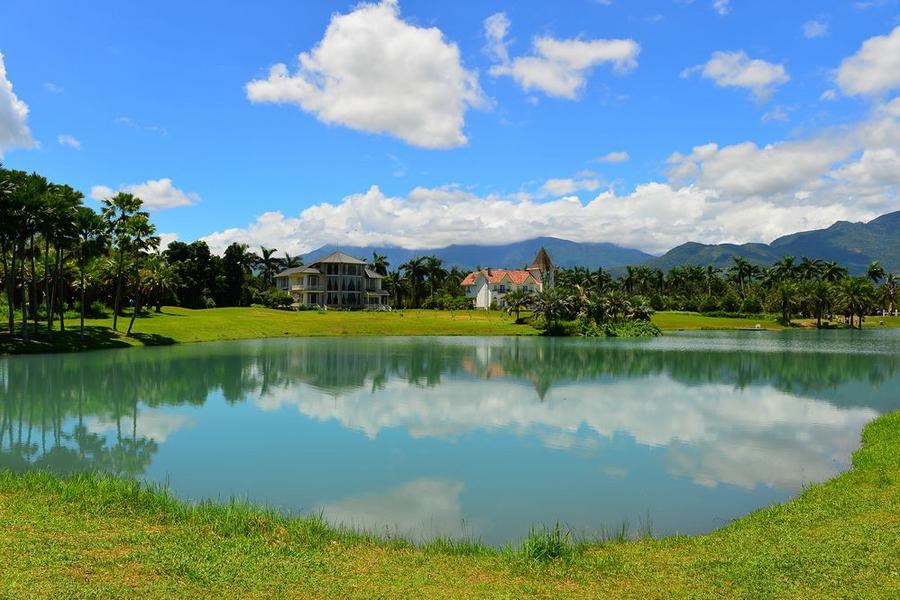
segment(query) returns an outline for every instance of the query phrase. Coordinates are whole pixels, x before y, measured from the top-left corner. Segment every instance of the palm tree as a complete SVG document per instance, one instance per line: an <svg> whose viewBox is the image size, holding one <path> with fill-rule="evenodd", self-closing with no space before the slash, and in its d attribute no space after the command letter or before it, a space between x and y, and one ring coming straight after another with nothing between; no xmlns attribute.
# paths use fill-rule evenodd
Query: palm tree
<svg viewBox="0 0 900 600"><path fill-rule="evenodd" d="M813 306L817 321L817 328L822 328L822 319L825 312L830 309L834 296L834 289L833 284L823 280L819 280L811 283L808 289L808 296Z"/></svg>
<svg viewBox="0 0 900 600"><path fill-rule="evenodd" d="M280 261L274 255L277 249L260 246L261 253L259 260L259 264L262 268L262 278L265 289L272 287L272 279L278 268Z"/></svg>
<svg viewBox="0 0 900 600"><path fill-rule="evenodd" d="M900 278L894 274L887 274L881 289L884 306L888 314L892 315L896 306L898 290L900 287Z"/></svg>
<svg viewBox="0 0 900 600"><path fill-rule="evenodd" d="M155 308L155 312L160 313L163 301L172 295L176 286L177 277L176 266L167 262L159 253L148 258L141 272L141 278L143 282L144 295Z"/></svg>
<svg viewBox="0 0 900 600"><path fill-rule="evenodd" d="M404 272L404 274L410 285L412 305L414 307L419 307L420 291L421 285L427 273L427 268L424 257L416 257L406 262L400 267Z"/></svg>
<svg viewBox="0 0 900 600"><path fill-rule="evenodd" d="M507 306L507 314L515 313L515 322L520 324L520 312L524 309L528 309L533 301L533 294L522 289L517 289L510 292L504 296L504 300Z"/></svg>
<svg viewBox="0 0 900 600"><path fill-rule="evenodd" d="M847 277L848 273L846 268L841 267L836 261L830 261L824 263L822 267L821 276L823 280L831 283L835 283Z"/></svg>
<svg viewBox="0 0 900 600"><path fill-rule="evenodd" d="M398 271L394 271L389 273L388 273L383 281L385 288L391 295L393 301L392 303L394 307L399 308L401 304L401 294L404 280Z"/></svg>
<svg viewBox="0 0 900 600"><path fill-rule="evenodd" d="M121 296L126 257L130 252L130 222L139 212L142 205L142 200L129 193L120 192L112 197L102 200L103 209L102 215L112 236L116 252L115 292L113 311L113 330L117 330L117 321L121 306Z"/></svg>
<svg viewBox="0 0 900 600"><path fill-rule="evenodd" d="M433 305L434 299L434 294L437 287L446 276L447 272L443 267L443 260L435 256L430 256L425 258L425 267L426 275L428 279L430 288L430 297Z"/></svg>
<svg viewBox="0 0 900 600"><path fill-rule="evenodd" d="M752 266L745 258L738 256L733 256L732 259L734 264L729 270L735 278L738 283L740 291L742 296L745 296L745 285L751 277L752 270Z"/></svg>
<svg viewBox="0 0 900 600"><path fill-rule="evenodd" d="M713 284L720 282L719 277L723 270L713 265L708 265L705 270L704 277L707 287L707 296L711 296Z"/></svg>
<svg viewBox="0 0 900 600"><path fill-rule="evenodd" d="M285 251L284 258L280 259L280 264L283 269L296 268L302 266L303 262L302 256L293 256L286 252Z"/></svg>
<svg viewBox="0 0 900 600"><path fill-rule="evenodd" d="M385 255L378 254L377 252L373 251L373 255L371 265L373 270L383 276L387 275L390 264Z"/></svg>
<svg viewBox="0 0 900 600"><path fill-rule="evenodd" d="M774 280L780 282L793 281L796 277L798 271L798 267L794 256L786 256L772 264L771 273Z"/></svg>
<svg viewBox="0 0 900 600"><path fill-rule="evenodd" d="M127 329L126 336L130 336L137 315L141 310L142 293L141 259L144 254L150 250L158 248L160 240L155 234L156 227L149 222L149 216L145 213L139 213L130 220L129 227L130 246L134 261L136 278L134 303L132 315Z"/></svg>
<svg viewBox="0 0 900 600"><path fill-rule="evenodd" d="M819 279L822 275L824 266L824 262L820 259L813 259L803 256L797 270L799 275L804 281L809 282Z"/></svg>
<svg viewBox="0 0 900 600"><path fill-rule="evenodd" d="M845 308L850 317L850 327L854 326L854 315L858 316L858 326L861 330L864 316L868 311L874 297L874 291L868 279L864 277L850 277L843 280L838 289L837 298Z"/></svg>
<svg viewBox="0 0 900 600"><path fill-rule="evenodd" d="M102 217L92 210L85 207L79 207L75 214L75 223L77 234L77 248L76 255L79 273L80 285L80 339L84 340L85 300L85 272L87 261L91 258L100 254L108 241L106 236L107 232Z"/></svg>
<svg viewBox="0 0 900 600"><path fill-rule="evenodd" d="M793 309L796 305L798 300L798 289L795 282L788 280L779 280L776 284L773 294L780 307L782 315L782 322L785 326L790 324Z"/></svg>
<svg viewBox="0 0 900 600"><path fill-rule="evenodd" d="M558 287L554 287L542 291L534 296L532 310L534 315L543 317L546 324L546 330L551 332L555 330L558 324L569 317L572 311L572 299L564 290Z"/></svg>
<svg viewBox="0 0 900 600"><path fill-rule="evenodd" d="M867 270L867 275L870 280L875 284L879 283L885 276L885 271L883 267L882 268L878 261L873 261L870 265Z"/></svg>

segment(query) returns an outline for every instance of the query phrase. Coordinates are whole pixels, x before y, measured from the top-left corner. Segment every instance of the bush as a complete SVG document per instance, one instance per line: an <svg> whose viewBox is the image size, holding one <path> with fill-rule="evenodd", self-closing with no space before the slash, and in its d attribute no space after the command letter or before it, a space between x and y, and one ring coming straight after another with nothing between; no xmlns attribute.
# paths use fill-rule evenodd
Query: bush
<svg viewBox="0 0 900 600"><path fill-rule="evenodd" d="M763 310L763 306L761 302L758 297L754 296L750 296L745 299L741 305L740 312L753 314L754 313L761 313Z"/></svg>
<svg viewBox="0 0 900 600"><path fill-rule="evenodd" d="M649 321L641 320L634 320L604 325L604 332L607 337L656 337L663 334L657 325Z"/></svg>
<svg viewBox="0 0 900 600"><path fill-rule="evenodd" d="M267 307L278 309L290 309L294 302L294 298L290 293L280 290L271 290L264 295L264 302Z"/></svg>
<svg viewBox="0 0 900 600"><path fill-rule="evenodd" d="M701 312L705 314L711 312L718 311L720 306L719 301L715 297L711 296L707 296L701 303L699 308Z"/></svg>
<svg viewBox="0 0 900 600"><path fill-rule="evenodd" d="M94 301L87 306L85 312L85 318L100 319L108 317L111 313L111 311L102 301ZM80 304L75 302L75 311L80 317Z"/></svg>
<svg viewBox="0 0 900 600"><path fill-rule="evenodd" d="M209 309L216 308L216 304L215 300L211 297L203 297L202 299L203 307Z"/></svg>
<svg viewBox="0 0 900 600"><path fill-rule="evenodd" d="M740 298L731 291L724 296L720 305L721 310L727 313L733 313L740 310L741 302Z"/></svg>

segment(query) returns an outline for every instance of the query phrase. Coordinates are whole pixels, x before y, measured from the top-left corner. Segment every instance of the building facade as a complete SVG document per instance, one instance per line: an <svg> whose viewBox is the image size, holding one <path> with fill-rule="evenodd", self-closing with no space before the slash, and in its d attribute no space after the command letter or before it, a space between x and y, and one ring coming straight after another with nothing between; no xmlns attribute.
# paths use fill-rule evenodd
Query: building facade
<svg viewBox="0 0 900 600"><path fill-rule="evenodd" d="M388 307L388 292L382 289L383 276L368 267L367 263L341 252L336 252L308 265L284 270L275 276L275 284L278 289L290 293L295 299L295 305L313 305L331 308L348 308L352 309Z"/></svg>
<svg viewBox="0 0 900 600"><path fill-rule="evenodd" d="M527 269L517 270L487 268L470 273L461 282L467 297L472 301L475 308L483 309L496 308L501 309L506 307L505 297L508 293L518 290L534 293L543 291L546 287L552 287L555 280L555 267L545 249L541 248L531 265Z"/></svg>

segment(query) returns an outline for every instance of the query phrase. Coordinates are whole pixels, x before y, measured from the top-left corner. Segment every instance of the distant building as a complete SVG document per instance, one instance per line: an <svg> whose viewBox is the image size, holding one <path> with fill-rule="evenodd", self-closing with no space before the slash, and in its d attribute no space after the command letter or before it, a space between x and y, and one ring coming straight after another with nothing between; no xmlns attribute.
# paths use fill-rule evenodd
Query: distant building
<svg viewBox="0 0 900 600"><path fill-rule="evenodd" d="M333 308L369 308L386 307L388 303L388 292L382 289L383 276L368 267L367 263L341 252L335 252L309 265L287 269L274 276L276 288L289 293L295 298L295 305L315 305Z"/></svg>
<svg viewBox="0 0 900 600"><path fill-rule="evenodd" d="M465 288L466 297L472 300L475 308L488 309L493 305L497 308L504 308L506 304L504 300L506 294L516 290L523 290L529 292L539 292L554 285L555 281L555 267L546 251L542 246L531 265L523 270L514 270L489 268L469 273L460 284Z"/></svg>

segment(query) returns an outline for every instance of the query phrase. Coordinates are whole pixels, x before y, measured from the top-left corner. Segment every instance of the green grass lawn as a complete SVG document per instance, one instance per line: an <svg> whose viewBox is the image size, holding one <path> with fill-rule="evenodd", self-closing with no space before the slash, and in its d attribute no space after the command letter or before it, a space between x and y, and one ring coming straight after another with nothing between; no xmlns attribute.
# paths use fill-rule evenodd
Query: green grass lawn
<svg viewBox="0 0 900 600"><path fill-rule="evenodd" d="M388 312L305 311L301 312L282 311L263 308L226 308L195 310L164 306L162 314L150 313L137 319L131 339L123 335L128 323L128 316L119 319L119 333L112 330L112 318L88 319L86 337L83 343L78 334L78 320L69 318L65 335L56 331L49 339L44 331L26 345L17 337L9 337L4 326L0 326L0 354L65 351L225 340L294 336L374 335L378 336L459 335L538 335L539 331L527 324L515 324L514 317L499 311L451 311L407 310ZM752 319L702 316L694 312L657 312L652 319L662 330L731 329L753 329L758 323L762 329L785 329L773 317ZM888 327L900 327L900 317L870 317L864 325L878 328L882 319Z"/></svg>
<svg viewBox="0 0 900 600"><path fill-rule="evenodd" d="M314 518L288 518L240 504L185 505L162 493L133 482L92 477L61 479L46 474L0 475L0 598L230 598L234 597L313 598L589 598L767 598L900 597L900 411L878 418L864 429L862 448L854 454L853 469L825 483L809 487L793 501L760 510L708 535L619 542L554 545L552 538L535 536L528 548L491 549L472 544L433 543L425 547L337 531ZM536 559L544 551L558 558Z"/></svg>

